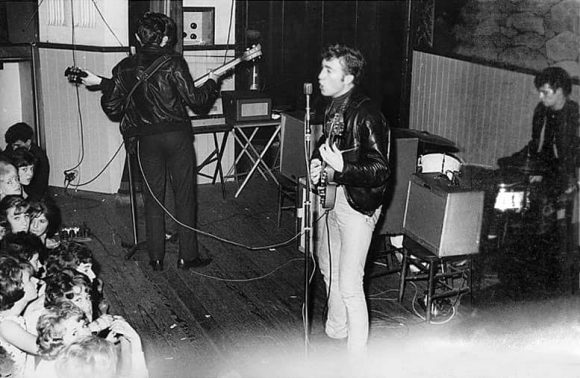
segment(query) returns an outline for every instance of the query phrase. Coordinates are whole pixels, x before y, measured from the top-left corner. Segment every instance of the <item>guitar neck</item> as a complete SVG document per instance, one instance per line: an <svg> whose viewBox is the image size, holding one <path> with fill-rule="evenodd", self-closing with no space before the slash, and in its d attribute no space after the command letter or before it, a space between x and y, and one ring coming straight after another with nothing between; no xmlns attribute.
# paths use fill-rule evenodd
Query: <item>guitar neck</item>
<svg viewBox="0 0 580 378"><path fill-rule="evenodd" d="M218 76L231 69L241 62L243 60L239 57L238 57L217 68L212 72ZM208 73L196 79L195 79L194 83L195 87L200 85L206 80L210 73L208 71Z"/></svg>

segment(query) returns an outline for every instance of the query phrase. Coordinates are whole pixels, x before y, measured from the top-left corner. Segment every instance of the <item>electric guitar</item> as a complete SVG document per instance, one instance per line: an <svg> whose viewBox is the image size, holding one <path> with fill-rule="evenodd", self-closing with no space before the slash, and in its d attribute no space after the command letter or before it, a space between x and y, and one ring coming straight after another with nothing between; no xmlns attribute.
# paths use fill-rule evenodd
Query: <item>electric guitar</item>
<svg viewBox="0 0 580 378"><path fill-rule="evenodd" d="M318 193L323 210L324 209L330 210L334 207L336 196L337 185L333 182L329 182L329 176L333 176L333 171L335 171L322 160L322 168L320 180L318 187ZM342 118L342 112L336 112L329 128L329 134L327 138L329 146L333 146L337 138L341 136L344 130L344 121Z"/></svg>
<svg viewBox="0 0 580 378"><path fill-rule="evenodd" d="M247 49L242 55L213 70L214 75L221 76L225 72L229 71L241 62L254 60L262 55L261 46L262 45L258 44L251 48ZM79 68L74 66L71 66L66 68L64 75L70 83L82 84L82 78L87 76L86 72ZM194 80L194 85L197 87L204 83L210 73L208 73Z"/></svg>

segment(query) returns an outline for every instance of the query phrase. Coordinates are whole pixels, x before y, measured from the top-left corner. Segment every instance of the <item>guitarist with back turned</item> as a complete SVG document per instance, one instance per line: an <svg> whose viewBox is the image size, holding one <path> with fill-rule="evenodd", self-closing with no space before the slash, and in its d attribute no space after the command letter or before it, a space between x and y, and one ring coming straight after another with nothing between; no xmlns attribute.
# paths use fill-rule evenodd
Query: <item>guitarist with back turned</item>
<svg viewBox="0 0 580 378"><path fill-rule="evenodd" d="M84 72L78 80L88 86L99 86L102 91L101 106L111 120L120 122L121 132L125 140L127 151L131 151L133 143L143 171L145 181L153 194L159 201L164 202L166 174L170 175L175 197L176 218L183 224L195 228L197 208L196 187L196 165L191 122L186 106L196 111L209 108L219 95L218 75L210 73L207 81L199 87L195 86L187 64L182 55L173 50L177 36L176 23L164 14L148 12L141 17L136 36L140 43L137 53L124 59L114 67L111 79L99 77L88 71ZM147 246L152 269L156 271L162 270L165 252L165 233L164 212L148 190L144 190ZM179 251L177 267L181 269L206 266L212 259L199 249L195 232L182 226L179 233Z"/></svg>
<svg viewBox="0 0 580 378"><path fill-rule="evenodd" d="M323 134L317 145L310 163L310 176L312 183L316 185L322 201L327 210L326 217L318 220L316 225L318 237L316 243L317 256L328 292L328 313L324 331L329 337L339 339L348 338L347 346L351 356L363 356L366 351L369 327L368 313L363 287L364 267L374 228L380 215L384 192L390 175L388 156L390 133L384 117L372 104L369 98L361 93L358 87L365 63L364 57L359 51L344 45L337 44L326 47L322 53L322 66L318 78L321 94L329 100L324 116ZM334 198L334 205L330 204L329 197Z"/></svg>

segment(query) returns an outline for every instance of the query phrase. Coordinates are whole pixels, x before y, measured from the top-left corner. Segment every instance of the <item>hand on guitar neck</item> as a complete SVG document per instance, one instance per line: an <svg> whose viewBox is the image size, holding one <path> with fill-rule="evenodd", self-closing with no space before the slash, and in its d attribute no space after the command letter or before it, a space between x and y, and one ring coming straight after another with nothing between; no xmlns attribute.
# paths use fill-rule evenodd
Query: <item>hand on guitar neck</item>
<svg viewBox="0 0 580 378"><path fill-rule="evenodd" d="M69 82L77 84L82 84L89 87L99 85L101 84L102 78L92 73L91 71L73 66L66 68L63 76L66 76Z"/></svg>

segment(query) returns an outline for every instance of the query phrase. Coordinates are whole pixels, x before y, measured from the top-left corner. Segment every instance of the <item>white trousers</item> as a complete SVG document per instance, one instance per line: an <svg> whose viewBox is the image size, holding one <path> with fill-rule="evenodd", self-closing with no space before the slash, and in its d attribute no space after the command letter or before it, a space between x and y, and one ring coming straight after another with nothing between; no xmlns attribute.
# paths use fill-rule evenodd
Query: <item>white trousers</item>
<svg viewBox="0 0 580 378"><path fill-rule="evenodd" d="M369 330L369 317L363 287L364 267L375 226L382 210L378 208L372 216L367 216L356 211L347 202L343 187L337 188L335 207L328 212L327 217L323 217L316 222L317 231L316 250L320 269L323 275L328 295L328 313L325 329L327 336L334 338L341 338L348 337L347 343L348 351L358 353L366 350Z"/></svg>

